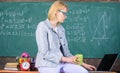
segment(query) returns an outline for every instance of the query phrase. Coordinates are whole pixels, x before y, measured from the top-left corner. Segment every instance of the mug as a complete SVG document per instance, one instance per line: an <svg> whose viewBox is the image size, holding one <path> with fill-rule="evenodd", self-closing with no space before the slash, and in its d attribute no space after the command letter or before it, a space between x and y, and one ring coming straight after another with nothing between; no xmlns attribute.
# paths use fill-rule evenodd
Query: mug
<svg viewBox="0 0 120 73"><path fill-rule="evenodd" d="M83 55L81 54L78 54L74 55L78 57L73 61L77 64L80 65L82 65L83 61Z"/></svg>

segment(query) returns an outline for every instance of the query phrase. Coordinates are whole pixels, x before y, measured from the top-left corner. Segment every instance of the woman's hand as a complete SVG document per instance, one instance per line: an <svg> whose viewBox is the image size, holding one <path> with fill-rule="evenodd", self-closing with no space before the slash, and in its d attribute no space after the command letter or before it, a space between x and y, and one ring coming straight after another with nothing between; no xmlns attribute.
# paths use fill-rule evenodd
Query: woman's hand
<svg viewBox="0 0 120 73"><path fill-rule="evenodd" d="M96 67L85 63L82 63L82 66L89 70L96 70Z"/></svg>
<svg viewBox="0 0 120 73"><path fill-rule="evenodd" d="M73 57L62 57L61 61L64 62L71 63L75 63L74 60L78 57L74 56L71 56Z"/></svg>
<svg viewBox="0 0 120 73"><path fill-rule="evenodd" d="M61 58L61 62L73 63L76 64L75 61L75 59L78 57L75 56L71 56L73 57L63 57ZM89 70L96 70L96 67L85 63L82 63L82 66Z"/></svg>

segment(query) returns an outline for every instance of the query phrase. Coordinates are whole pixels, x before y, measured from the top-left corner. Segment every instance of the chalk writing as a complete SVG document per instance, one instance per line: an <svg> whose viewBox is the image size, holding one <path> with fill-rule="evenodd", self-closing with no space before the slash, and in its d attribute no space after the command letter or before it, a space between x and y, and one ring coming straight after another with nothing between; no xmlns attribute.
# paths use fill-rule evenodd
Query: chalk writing
<svg viewBox="0 0 120 73"><path fill-rule="evenodd" d="M69 15L70 13L71 17L68 16L68 20L67 18L68 22L64 24L66 24L66 30L73 30L71 31L66 31L66 33L68 36L68 41L71 42L81 42L85 43L86 41L86 34L85 27L87 23L88 19L88 15L86 14L88 14L90 10L88 8L84 7L85 8L81 8L70 10Z"/></svg>
<svg viewBox="0 0 120 73"><path fill-rule="evenodd" d="M5 16L10 17L23 16L24 12L22 11L16 11L18 12L14 11L10 11L7 9L8 10L0 11L0 17L4 16L5 18Z"/></svg>
<svg viewBox="0 0 120 73"><path fill-rule="evenodd" d="M31 32L18 31L0 31L0 35L7 36L24 36L22 37L29 36L35 36L35 34Z"/></svg>
<svg viewBox="0 0 120 73"><path fill-rule="evenodd" d="M106 13L105 11L98 22L97 27L96 25L95 31L92 37L92 39L108 39L108 37L106 35L106 29L105 25L106 27L106 22L105 18L107 17L106 14Z"/></svg>
<svg viewBox="0 0 120 73"><path fill-rule="evenodd" d="M0 28L1 32L0 30L0 35L5 36L34 36L34 32L28 31L27 32L24 30L35 30L35 28L36 26L32 24L31 23L33 19L31 18L33 17L29 17L25 18L24 15L25 15L24 11L13 11L15 10L11 11L5 10L4 11L0 11L0 21L1 25L0 23Z"/></svg>

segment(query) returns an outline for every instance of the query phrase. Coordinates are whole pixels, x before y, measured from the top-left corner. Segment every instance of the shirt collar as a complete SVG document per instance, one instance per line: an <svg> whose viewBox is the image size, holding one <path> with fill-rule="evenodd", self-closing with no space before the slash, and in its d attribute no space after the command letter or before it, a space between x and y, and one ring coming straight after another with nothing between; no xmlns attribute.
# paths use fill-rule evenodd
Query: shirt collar
<svg viewBox="0 0 120 73"><path fill-rule="evenodd" d="M50 19L46 19L46 24L48 27L48 28L53 30L54 31L55 31L52 25L49 20ZM57 26L58 30L59 30L60 25Z"/></svg>
<svg viewBox="0 0 120 73"><path fill-rule="evenodd" d="M49 20L50 19L46 19L46 26L47 24L48 28L53 29L53 28Z"/></svg>

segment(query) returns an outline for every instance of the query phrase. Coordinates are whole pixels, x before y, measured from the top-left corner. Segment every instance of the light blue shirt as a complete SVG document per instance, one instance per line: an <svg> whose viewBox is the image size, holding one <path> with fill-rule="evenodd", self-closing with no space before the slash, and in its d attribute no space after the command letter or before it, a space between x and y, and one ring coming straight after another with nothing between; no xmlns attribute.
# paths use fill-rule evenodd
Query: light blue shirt
<svg viewBox="0 0 120 73"><path fill-rule="evenodd" d="M62 25L58 25L57 28L57 32L56 32L50 23L50 22L47 18L46 20L39 23L36 30L36 40L38 48L38 52L37 54L35 66L38 67L42 66L42 67L46 66L44 67L55 67L59 64L61 59L63 55L60 50L60 42L63 48L63 51L65 56L72 56L72 55L69 50L68 47L68 45L65 34L65 31Z"/></svg>

